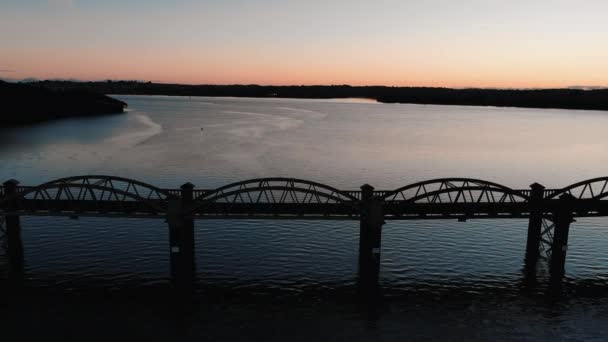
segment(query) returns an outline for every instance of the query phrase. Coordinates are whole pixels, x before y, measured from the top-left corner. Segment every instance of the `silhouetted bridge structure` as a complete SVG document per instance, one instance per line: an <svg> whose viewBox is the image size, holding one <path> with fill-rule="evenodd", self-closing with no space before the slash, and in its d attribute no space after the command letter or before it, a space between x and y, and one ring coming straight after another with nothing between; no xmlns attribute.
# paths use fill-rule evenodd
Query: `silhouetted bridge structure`
<svg viewBox="0 0 608 342"><path fill-rule="evenodd" d="M126 178L110 176L90 175L59 179L36 186L22 186L15 180L9 180L0 187L0 223L4 242L15 265L24 257L20 234L20 216L114 217L166 219L169 227L169 248L173 278L177 283L186 282L194 276L194 219L248 219L343 220L360 220L360 277L372 283L377 281L380 259L382 226L389 220L456 219L460 221L471 219L529 219L526 252L526 268L534 269L538 260L548 260L552 274L563 276L570 225L576 217L608 216L608 177L587 180L559 189L546 189L538 183L532 184L529 189L514 189L488 181L464 178L444 178L415 183L393 190L379 191L366 184L358 190L341 190L316 182L286 178L266 178L249 180L231 184L214 189L195 189L194 185L186 183L179 189L162 189L146 183Z"/></svg>

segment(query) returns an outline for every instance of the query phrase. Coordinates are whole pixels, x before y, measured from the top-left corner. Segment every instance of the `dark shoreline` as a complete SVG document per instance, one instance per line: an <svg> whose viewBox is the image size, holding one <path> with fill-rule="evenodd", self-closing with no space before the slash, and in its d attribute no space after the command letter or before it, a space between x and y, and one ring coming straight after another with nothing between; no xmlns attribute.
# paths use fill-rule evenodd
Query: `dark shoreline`
<svg viewBox="0 0 608 342"><path fill-rule="evenodd" d="M50 89L88 91L101 94L134 95L196 96L215 97L285 98L331 99L336 98L368 98L383 103L401 103L439 105L482 106L582 110L608 110L608 89L585 90L579 89L524 89L520 90L502 89L461 89L410 87L362 86L335 85L331 86L271 86L249 85L189 85L128 81L84 82L63 81L41 81L33 84Z"/></svg>
<svg viewBox="0 0 608 342"><path fill-rule="evenodd" d="M89 117L102 115L124 113L125 103L102 94L81 89L51 89L36 83L20 84L8 83L0 81L0 104L3 114L0 118L0 127L7 126L29 125L52 120L74 117Z"/></svg>

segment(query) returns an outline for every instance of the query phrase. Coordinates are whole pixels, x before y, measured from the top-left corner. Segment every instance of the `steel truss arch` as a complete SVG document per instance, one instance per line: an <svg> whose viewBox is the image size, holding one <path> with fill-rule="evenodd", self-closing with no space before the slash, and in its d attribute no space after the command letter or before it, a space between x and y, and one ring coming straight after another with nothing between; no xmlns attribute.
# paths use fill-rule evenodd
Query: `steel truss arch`
<svg viewBox="0 0 608 342"><path fill-rule="evenodd" d="M317 205L330 204L356 206L359 201L359 199L352 195L327 185L311 181L291 178L273 177L275 178L261 178L248 180L229 184L208 192L196 198L193 206L187 211L192 212L208 204L216 203L225 204L248 204L252 205L259 204L281 205L282 204L304 204Z"/></svg>
<svg viewBox="0 0 608 342"><path fill-rule="evenodd" d="M76 176L57 179L49 182L44 183L38 186L39 187L62 184L72 184L95 185L111 188L133 193L143 199L154 200L165 200L176 197L172 194L151 184L132 179L117 176L101 175L85 175L83 176Z"/></svg>
<svg viewBox="0 0 608 342"><path fill-rule="evenodd" d="M563 194L569 194L573 196L577 199L600 199L608 197L608 177L599 177L575 183L561 189L552 192L545 197L545 199L554 199Z"/></svg>
<svg viewBox="0 0 608 342"><path fill-rule="evenodd" d="M415 202L422 199L427 198L429 203L442 202L452 203L452 194L455 193L456 199L465 200L472 202L478 202L484 198L479 197L487 194L487 202L503 202L508 199L514 201L515 197L526 201L529 200L529 196L521 192L499 184L483 180L468 178L442 178L419 182L404 186L387 193L379 198L387 202ZM473 193L478 193L480 196L475 197ZM509 197L502 198L504 194ZM500 195L497 200L495 195Z"/></svg>
<svg viewBox="0 0 608 342"><path fill-rule="evenodd" d="M510 189L499 189L480 186L468 186L463 187L443 189L424 193L402 201L397 202L401 204L426 203L446 203L450 204L467 203L488 203L492 204L507 203L525 203L530 199L518 191Z"/></svg>
<svg viewBox="0 0 608 342"><path fill-rule="evenodd" d="M15 200L19 201L24 200L60 201L58 200L77 202L82 201L86 203L94 202L96 208L103 208L105 203L111 203L118 206L131 205L139 203L151 210L160 213L166 213L167 209L163 203L172 198L177 198L166 191L146 183L122 177L95 175L86 175L63 178L44 183L36 187L18 188L18 193L0 198L0 203Z"/></svg>

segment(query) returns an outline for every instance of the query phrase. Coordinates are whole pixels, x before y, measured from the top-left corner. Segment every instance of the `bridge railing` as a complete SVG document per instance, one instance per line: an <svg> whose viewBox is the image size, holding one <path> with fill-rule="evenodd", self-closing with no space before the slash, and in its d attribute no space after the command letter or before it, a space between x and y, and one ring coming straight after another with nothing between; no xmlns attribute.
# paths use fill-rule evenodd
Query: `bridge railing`
<svg viewBox="0 0 608 342"><path fill-rule="evenodd" d="M26 192L36 187L33 186L17 186L16 190L18 191L16 192ZM6 188L4 185L0 184L0 198L4 197L6 194Z"/></svg>
<svg viewBox="0 0 608 342"><path fill-rule="evenodd" d="M194 198L199 198L213 191L213 189L195 189L194 191L193 189L193 194Z"/></svg>
<svg viewBox="0 0 608 342"><path fill-rule="evenodd" d="M195 189L194 188L193 193L194 198L198 198L204 196L204 195L213 191L212 189ZM181 189L177 189L173 188L169 189L166 188L162 190L176 197L181 197Z"/></svg>

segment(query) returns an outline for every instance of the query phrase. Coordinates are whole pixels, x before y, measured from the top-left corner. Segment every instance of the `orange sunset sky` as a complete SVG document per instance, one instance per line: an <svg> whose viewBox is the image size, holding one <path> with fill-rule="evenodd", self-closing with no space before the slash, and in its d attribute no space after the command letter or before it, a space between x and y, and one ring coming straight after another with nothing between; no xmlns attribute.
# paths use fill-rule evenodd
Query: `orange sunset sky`
<svg viewBox="0 0 608 342"><path fill-rule="evenodd" d="M380 0L376 1L276 1L272 0L164 1L23 0L0 3L0 78L17 80L22 78L101 80L118 79L197 84L333 84L466 87L552 87L608 85L608 19L608 1L517 0L409 1Z"/></svg>

